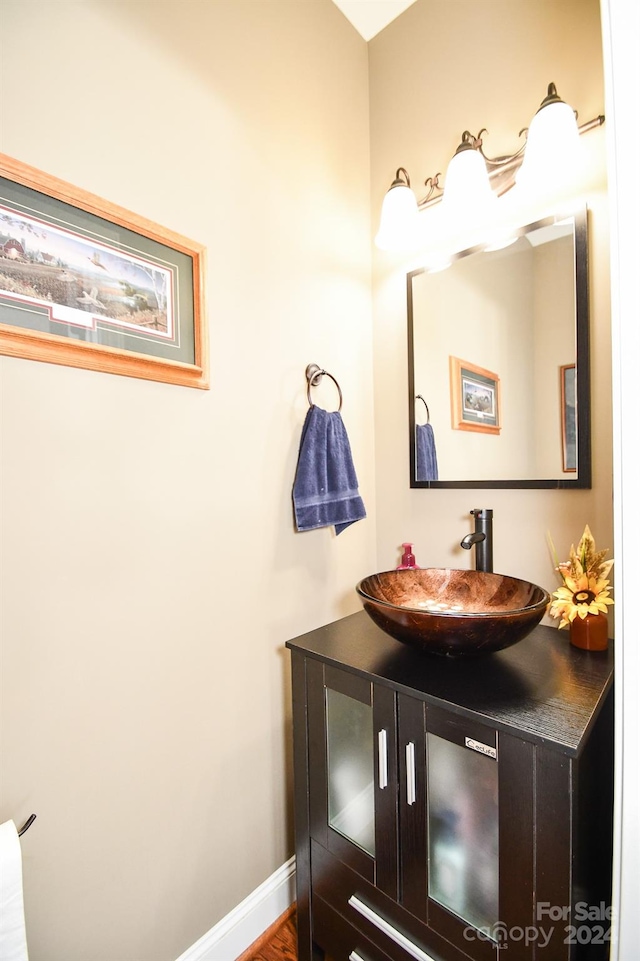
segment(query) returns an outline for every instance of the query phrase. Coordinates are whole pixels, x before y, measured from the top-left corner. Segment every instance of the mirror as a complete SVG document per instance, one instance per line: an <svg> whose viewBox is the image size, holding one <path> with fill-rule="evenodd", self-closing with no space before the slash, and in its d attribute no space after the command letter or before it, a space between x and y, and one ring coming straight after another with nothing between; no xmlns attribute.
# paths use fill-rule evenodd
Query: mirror
<svg viewBox="0 0 640 961"><path fill-rule="evenodd" d="M567 216L549 217L518 229L516 243L492 252L477 246L456 255L448 269L434 273L421 268L407 274L411 488L590 488L591 482L588 289L587 268L587 216L585 210Z"/></svg>

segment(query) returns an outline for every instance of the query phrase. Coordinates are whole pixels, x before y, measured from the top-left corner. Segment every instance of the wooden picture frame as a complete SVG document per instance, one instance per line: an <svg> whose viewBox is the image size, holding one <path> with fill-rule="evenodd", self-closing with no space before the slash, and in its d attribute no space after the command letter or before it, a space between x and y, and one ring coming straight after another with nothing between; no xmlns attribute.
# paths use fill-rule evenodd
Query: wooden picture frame
<svg viewBox="0 0 640 961"><path fill-rule="evenodd" d="M471 431L492 434L499 434L501 430L500 389L500 380L497 374L486 369L451 355L449 359L450 371L450 384L452 428L456 430Z"/></svg>
<svg viewBox="0 0 640 961"><path fill-rule="evenodd" d="M575 364L560 365L560 403L562 450L562 471L568 473L575 473L577 469L577 438L576 375Z"/></svg>
<svg viewBox="0 0 640 961"><path fill-rule="evenodd" d="M203 286L205 247L94 195L0 153L0 354L203 389L208 389L208 349Z"/></svg>

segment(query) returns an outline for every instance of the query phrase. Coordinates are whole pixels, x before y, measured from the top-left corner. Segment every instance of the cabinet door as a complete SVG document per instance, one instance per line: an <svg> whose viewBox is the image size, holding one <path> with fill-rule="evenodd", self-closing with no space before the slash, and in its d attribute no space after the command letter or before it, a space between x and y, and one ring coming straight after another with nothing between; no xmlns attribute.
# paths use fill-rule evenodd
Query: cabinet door
<svg viewBox="0 0 640 961"><path fill-rule="evenodd" d="M368 679L310 660L307 668L309 749L310 833L323 846L391 897L397 897L398 866L397 847L397 784L395 694L391 689L372 685Z"/></svg>
<svg viewBox="0 0 640 961"><path fill-rule="evenodd" d="M499 780L497 735L495 731L473 722L462 721L436 709L427 708L427 847L429 920L441 924L448 923L452 915L458 923L452 929L463 925L463 938L471 938L475 930L494 932L499 920Z"/></svg>
<svg viewBox="0 0 640 961"><path fill-rule="evenodd" d="M456 947L477 959L495 959L506 931L530 922L533 891L532 853L531 750L526 744L484 725L424 704L410 697L399 696L398 708L400 774L399 809L401 856L400 900L404 907ZM531 957L529 947L519 943L520 959Z"/></svg>

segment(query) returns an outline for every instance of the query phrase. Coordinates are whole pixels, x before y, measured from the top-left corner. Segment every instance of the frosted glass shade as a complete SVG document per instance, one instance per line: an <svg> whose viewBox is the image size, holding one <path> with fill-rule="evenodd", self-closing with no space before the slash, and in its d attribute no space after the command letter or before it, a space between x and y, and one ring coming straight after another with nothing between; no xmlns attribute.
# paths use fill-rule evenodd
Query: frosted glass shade
<svg viewBox="0 0 640 961"><path fill-rule="evenodd" d="M375 239L376 246L383 250L392 250L401 251L413 249L417 242L418 220L418 206L416 197L411 188L407 185L400 183L388 189L383 201L379 229Z"/></svg>
<svg viewBox="0 0 640 961"><path fill-rule="evenodd" d="M449 164L446 174L443 202L443 208L447 217L462 221L478 221L494 217L497 207L497 197L491 187L484 158L478 150L470 148L457 151Z"/></svg>
<svg viewBox="0 0 640 961"><path fill-rule="evenodd" d="M534 117L529 128L523 162L516 175L516 182L519 188L538 193L547 190L554 190L574 180L580 171L581 164L580 160L581 154L578 127L574 112L569 105L561 101L557 101L542 107Z"/></svg>

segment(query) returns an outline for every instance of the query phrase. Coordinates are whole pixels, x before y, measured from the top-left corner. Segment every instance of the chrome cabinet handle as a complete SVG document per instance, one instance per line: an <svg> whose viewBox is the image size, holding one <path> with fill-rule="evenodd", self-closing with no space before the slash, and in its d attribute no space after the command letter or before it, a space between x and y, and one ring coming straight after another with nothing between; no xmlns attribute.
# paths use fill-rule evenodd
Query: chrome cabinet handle
<svg viewBox="0 0 640 961"><path fill-rule="evenodd" d="M408 806L416 803L416 777L415 754L415 742L408 742L405 747L406 769L406 798Z"/></svg>
<svg viewBox="0 0 640 961"><path fill-rule="evenodd" d="M354 895L348 899L348 904L358 912L409 954L416 961L434 961L434 959L406 937L398 931L390 924Z"/></svg>
<svg viewBox="0 0 640 961"><path fill-rule="evenodd" d="M355 950L351 952L349 956L348 961L363 961L363 960L359 954L358 954Z"/></svg>
<svg viewBox="0 0 640 961"><path fill-rule="evenodd" d="M387 738L387 733L386 729L381 729L378 734L378 771L379 785L380 789L386 788L388 784L388 761Z"/></svg>

